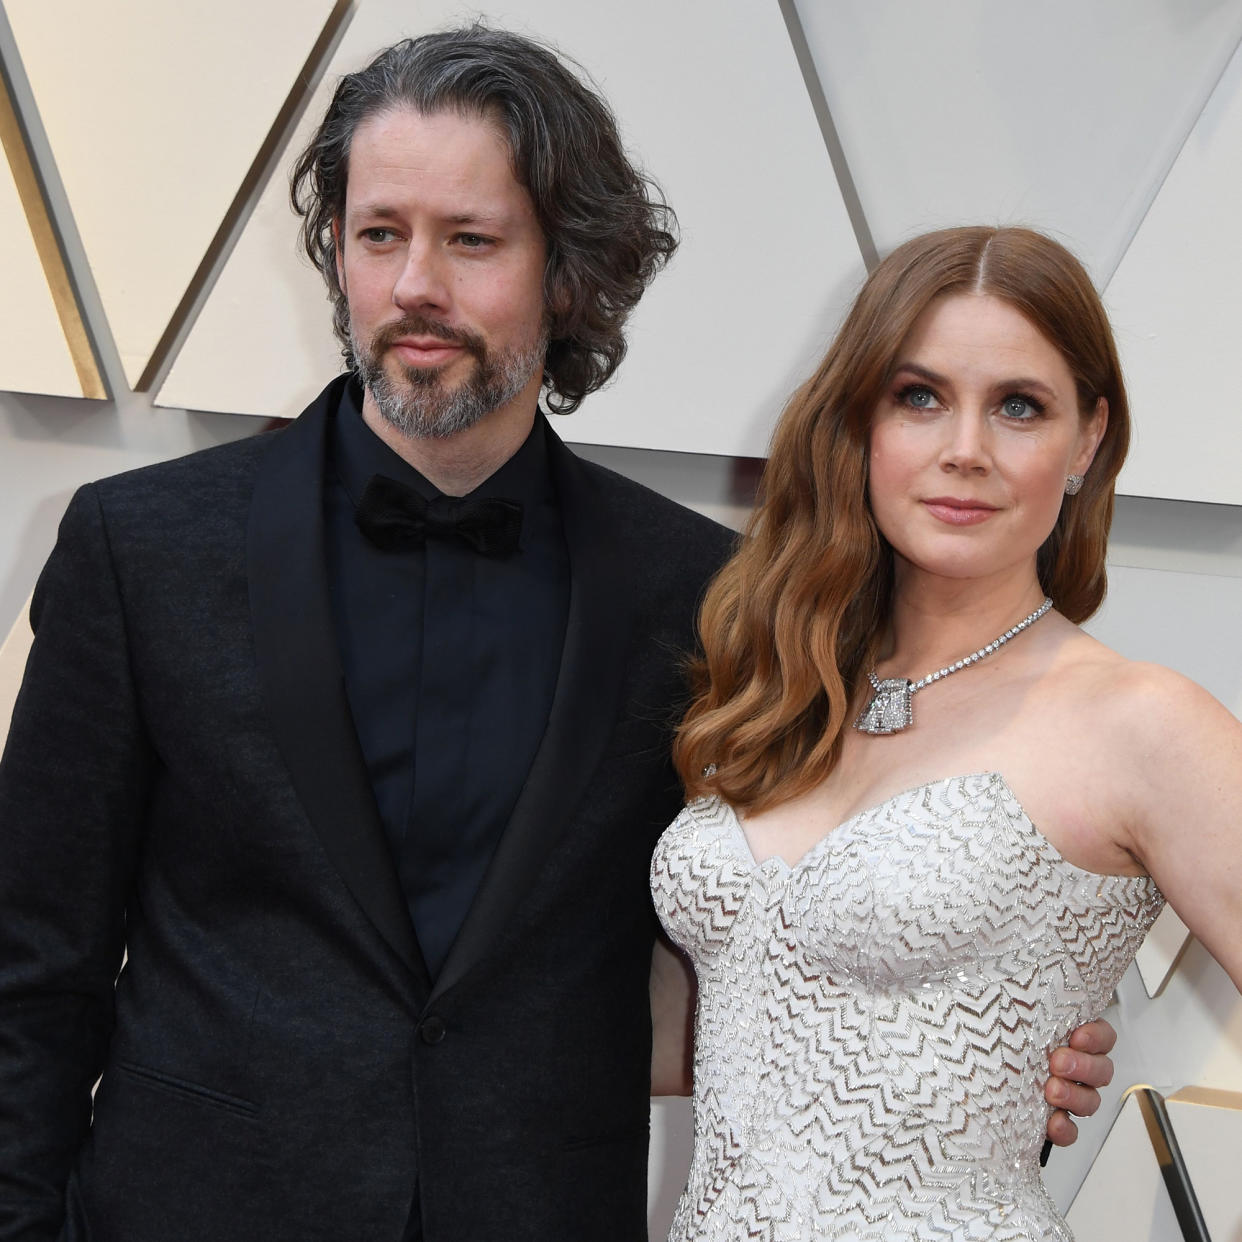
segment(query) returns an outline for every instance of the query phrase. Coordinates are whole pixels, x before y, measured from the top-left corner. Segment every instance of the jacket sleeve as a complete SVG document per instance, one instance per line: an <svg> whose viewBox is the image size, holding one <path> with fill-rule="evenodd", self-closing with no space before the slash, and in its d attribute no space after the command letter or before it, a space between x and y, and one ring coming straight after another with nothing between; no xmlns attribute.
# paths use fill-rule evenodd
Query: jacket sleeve
<svg viewBox="0 0 1242 1242"><path fill-rule="evenodd" d="M92 1088L102 1069L113 1024L113 989L124 951L125 904L135 870L152 754L140 717L122 600L99 499L91 486L76 494L60 526L58 541L36 587L30 614L35 636L0 767L0 1242L53 1242L62 1228L67 1178L90 1125Z"/></svg>

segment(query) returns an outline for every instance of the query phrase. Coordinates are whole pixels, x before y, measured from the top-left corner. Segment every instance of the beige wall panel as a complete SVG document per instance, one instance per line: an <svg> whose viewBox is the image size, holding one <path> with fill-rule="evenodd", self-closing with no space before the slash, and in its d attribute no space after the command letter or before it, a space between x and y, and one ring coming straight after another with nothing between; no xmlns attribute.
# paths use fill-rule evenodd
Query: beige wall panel
<svg viewBox="0 0 1242 1242"><path fill-rule="evenodd" d="M1127 1242L1181 1242L1182 1237L1136 1100L1130 1095L1067 1218L1081 1242L1123 1240ZM1191 1089L1166 1097L1166 1108L1184 1158L1210 1236L1218 1242L1242 1242L1242 1194L1238 1194L1238 1161L1242 1146L1242 1093L1201 1092Z"/></svg>
<svg viewBox="0 0 1242 1242"><path fill-rule="evenodd" d="M1166 1105L1195 1189L1209 1234L1219 1242L1242 1242L1242 1190L1239 1185L1239 1168L1242 1163L1242 1093L1189 1087L1167 1098Z"/></svg>
<svg viewBox="0 0 1242 1242"><path fill-rule="evenodd" d="M1181 1237L1161 1176L1136 1098L1128 1095L1066 1219L1079 1239L1124 1239L1128 1242L1174 1242Z"/></svg>
<svg viewBox="0 0 1242 1242"><path fill-rule="evenodd" d="M1236 384L1236 360L1242 332L1242 230L1238 225L1242 190L1242 48L1238 49L1105 292L1127 376L1135 424L1134 443L1118 489L1129 494L1242 505L1242 429L1231 396Z"/></svg>
<svg viewBox="0 0 1242 1242"><path fill-rule="evenodd" d="M1144 986L1149 996L1156 997L1162 992L1191 936L1190 932L1175 910L1170 906L1166 906L1150 930L1135 959Z"/></svg>
<svg viewBox="0 0 1242 1242"><path fill-rule="evenodd" d="M27 612L25 607L12 629L0 645L0 751L6 739L14 705L32 641Z"/></svg>
<svg viewBox="0 0 1242 1242"><path fill-rule="evenodd" d="M817 358L862 273L861 259L776 0L686 0L676 5L644 0L621 6L592 6L566 0L488 6L363 0L329 74L346 71L404 32L415 34L484 13L494 22L551 38L585 65L611 99L633 150L664 186L682 221L684 244L669 270L659 276L632 319L629 355L615 382L560 428L567 438L583 442L742 455L762 454L778 408ZM242 237L159 394L160 404L271 415L291 413L332 374L337 362L321 288L293 256L283 172L268 188L258 214ZM326 83L309 112L320 115L329 91Z"/></svg>
<svg viewBox="0 0 1242 1242"><path fill-rule="evenodd" d="M285 167L264 191L154 400L161 407L290 418L299 412L344 364L331 327L332 313L323 280L309 263L295 254L296 221L289 208ZM327 105L317 97L310 111Z"/></svg>
<svg viewBox="0 0 1242 1242"><path fill-rule="evenodd" d="M83 391L36 247L9 163L0 148L0 270L4 293L0 294L0 390L80 397Z"/></svg>
<svg viewBox="0 0 1242 1242"><path fill-rule="evenodd" d="M333 7L333 0L190 0L184 4L162 0L4 0L7 15L130 384L140 377Z"/></svg>

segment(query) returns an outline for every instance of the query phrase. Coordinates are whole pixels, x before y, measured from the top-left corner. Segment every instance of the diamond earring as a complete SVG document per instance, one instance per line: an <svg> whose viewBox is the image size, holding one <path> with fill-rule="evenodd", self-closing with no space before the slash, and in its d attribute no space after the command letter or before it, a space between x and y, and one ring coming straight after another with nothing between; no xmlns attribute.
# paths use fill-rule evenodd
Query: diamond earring
<svg viewBox="0 0 1242 1242"><path fill-rule="evenodd" d="M1065 494L1072 496L1079 493L1085 481L1084 475L1071 474L1067 476L1064 490Z"/></svg>

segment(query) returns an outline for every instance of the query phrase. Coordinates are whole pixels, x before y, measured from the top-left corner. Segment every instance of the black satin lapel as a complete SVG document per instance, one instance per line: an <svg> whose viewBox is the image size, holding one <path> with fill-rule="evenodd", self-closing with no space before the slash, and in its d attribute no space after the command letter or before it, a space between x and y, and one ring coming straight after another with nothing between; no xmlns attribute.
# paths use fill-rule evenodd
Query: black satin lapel
<svg viewBox="0 0 1242 1242"><path fill-rule="evenodd" d="M433 988L432 1001L462 979L508 926L517 903L532 886L548 852L568 826L611 736L620 703L626 666L624 657L632 625L631 592L608 513L603 511L580 464L553 434L549 434L549 452L563 518L570 563L571 586L563 654L547 728L519 799L464 922Z"/></svg>
<svg viewBox="0 0 1242 1242"><path fill-rule="evenodd" d="M337 649L324 558L322 486L328 409L340 398L335 383L302 417L276 437L260 465L249 515L247 556L251 610L258 671L279 746L299 798L328 855L365 913L404 962L425 981L427 976L379 816L350 713Z"/></svg>

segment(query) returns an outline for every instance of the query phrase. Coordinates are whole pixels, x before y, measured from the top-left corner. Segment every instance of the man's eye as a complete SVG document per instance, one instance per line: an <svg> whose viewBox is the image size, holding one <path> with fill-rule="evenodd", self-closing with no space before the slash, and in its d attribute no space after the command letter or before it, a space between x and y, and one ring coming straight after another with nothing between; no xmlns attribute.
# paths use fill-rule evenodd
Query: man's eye
<svg viewBox="0 0 1242 1242"><path fill-rule="evenodd" d="M489 239L481 235L470 233L458 234L457 241L466 248L481 248L485 246L489 243Z"/></svg>
<svg viewBox="0 0 1242 1242"><path fill-rule="evenodd" d="M392 239L394 234L392 229L385 227L376 227L366 229L362 231L362 237L367 241L374 244L383 244Z"/></svg>

